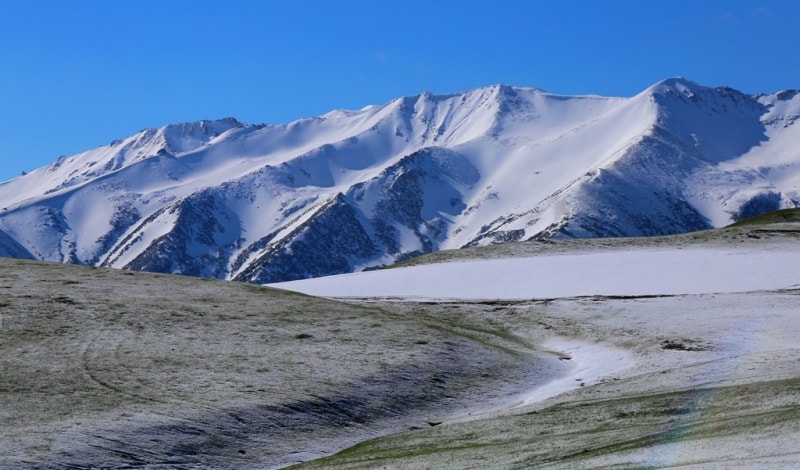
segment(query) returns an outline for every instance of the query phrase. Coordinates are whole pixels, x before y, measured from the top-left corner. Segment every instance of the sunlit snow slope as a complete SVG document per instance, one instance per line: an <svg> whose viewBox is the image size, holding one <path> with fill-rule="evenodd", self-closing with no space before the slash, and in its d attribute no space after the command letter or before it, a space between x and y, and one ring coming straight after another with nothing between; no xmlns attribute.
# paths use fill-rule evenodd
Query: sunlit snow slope
<svg viewBox="0 0 800 470"><path fill-rule="evenodd" d="M667 234L719 226L763 211L797 206L800 156L799 139L800 94L793 91L751 97L728 88L707 88L684 79L668 79L631 98L553 95L536 89L494 86L451 95L422 94L355 111L339 111L282 125L245 125L233 119L182 124L147 131L56 162L0 185L0 255L265 283L363 270L435 250L538 238L625 236Z"/></svg>

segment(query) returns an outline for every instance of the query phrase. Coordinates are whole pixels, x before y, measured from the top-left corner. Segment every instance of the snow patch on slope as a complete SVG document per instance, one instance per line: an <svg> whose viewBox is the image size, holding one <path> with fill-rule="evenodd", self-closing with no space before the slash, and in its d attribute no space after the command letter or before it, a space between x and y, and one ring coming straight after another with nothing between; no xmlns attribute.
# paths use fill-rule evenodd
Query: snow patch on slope
<svg viewBox="0 0 800 470"><path fill-rule="evenodd" d="M325 297L378 297L420 299L541 299L586 296L603 296L666 295L743 292L800 286L800 272L796 268L800 260L800 252L785 248L772 251L747 251L719 248L641 249L622 252L602 252L543 256L524 258L453 262L340 275L323 278L273 284L269 286ZM704 276L685 276L686 272L702 272Z"/></svg>

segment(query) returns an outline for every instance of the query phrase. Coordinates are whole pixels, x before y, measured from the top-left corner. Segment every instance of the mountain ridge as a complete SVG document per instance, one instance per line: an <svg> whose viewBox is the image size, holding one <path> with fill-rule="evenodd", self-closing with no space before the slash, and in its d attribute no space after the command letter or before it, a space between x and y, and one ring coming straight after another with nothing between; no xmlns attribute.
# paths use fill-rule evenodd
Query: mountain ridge
<svg viewBox="0 0 800 470"><path fill-rule="evenodd" d="M789 90L766 95L747 95L727 87L709 88L679 77L660 81L632 98L554 95L538 89L497 85L446 95L424 93L353 111L339 110L281 125L248 125L231 118L176 124L145 130L111 144L68 157L0 185L0 255L129 269L186 274L261 283L327 275L386 265L431 251L530 239L660 235L716 227L769 210L799 206L800 152L792 145L800 136L795 122L800 113L800 95Z"/></svg>

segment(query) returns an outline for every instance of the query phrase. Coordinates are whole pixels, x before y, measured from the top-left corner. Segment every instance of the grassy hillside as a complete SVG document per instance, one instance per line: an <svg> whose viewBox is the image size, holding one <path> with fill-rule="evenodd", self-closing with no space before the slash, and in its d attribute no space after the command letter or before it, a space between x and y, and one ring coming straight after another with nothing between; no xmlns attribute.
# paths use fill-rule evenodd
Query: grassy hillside
<svg viewBox="0 0 800 470"><path fill-rule="evenodd" d="M376 300L345 303L244 284L16 260L0 258L0 468L197 468L273 468L302 462L298 468L658 468L671 466L788 468L800 464L800 392L800 290L727 294L571 298L481 302L392 302ZM432 254L409 263L604 250L639 250L669 246L734 244L750 251L797 249L797 210L765 216L723 229L669 237L520 243ZM585 386L578 375L572 391L524 406L510 406L523 393L551 380L576 360L546 347L553 338L613 348L631 357L631 368Z"/></svg>
<svg viewBox="0 0 800 470"><path fill-rule="evenodd" d="M770 226L784 224L800 224L800 208L795 208L791 209L786 209L767 213L737 222L728 227L734 228L738 227L759 226Z"/></svg>
<svg viewBox="0 0 800 470"><path fill-rule="evenodd" d="M528 349L488 330L474 331L390 312L377 307L352 305L244 284L5 259L0 259L0 467L187 465L201 463L217 467L276 466L311 458L387 432L429 426L426 421L491 396L501 400L504 390L518 389L520 382L545 370L549 359L538 360Z"/></svg>

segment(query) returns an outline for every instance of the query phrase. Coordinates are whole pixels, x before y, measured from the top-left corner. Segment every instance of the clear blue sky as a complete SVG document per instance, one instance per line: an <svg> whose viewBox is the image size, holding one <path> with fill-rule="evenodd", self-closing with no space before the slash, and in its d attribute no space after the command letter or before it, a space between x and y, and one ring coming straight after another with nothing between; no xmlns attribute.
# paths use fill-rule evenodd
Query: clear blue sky
<svg viewBox="0 0 800 470"><path fill-rule="evenodd" d="M727 85L752 94L800 87L800 40L797 33L800 20L800 1L519 0L515 1L426 0L302 1L124 1L8 1L0 4L0 182L53 161L60 155L71 155L151 127L172 123L232 116L249 123L282 123L339 108L355 109L426 91L437 93L455 92L498 83L541 88L556 93L632 96L660 79L680 75L707 86Z"/></svg>

